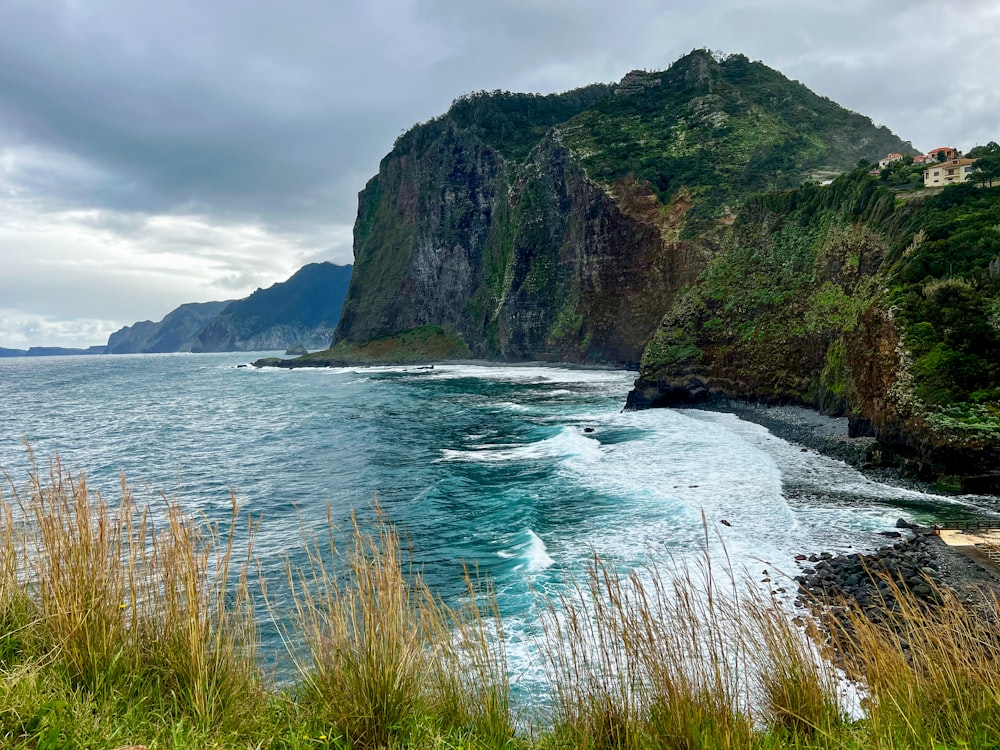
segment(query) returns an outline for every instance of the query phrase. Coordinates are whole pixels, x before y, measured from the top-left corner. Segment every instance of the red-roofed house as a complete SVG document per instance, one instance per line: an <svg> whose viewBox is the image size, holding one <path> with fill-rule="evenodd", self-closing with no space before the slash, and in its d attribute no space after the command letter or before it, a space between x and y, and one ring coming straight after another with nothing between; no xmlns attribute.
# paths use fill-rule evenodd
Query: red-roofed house
<svg viewBox="0 0 1000 750"><path fill-rule="evenodd" d="M932 161L946 161L952 159L957 158L958 154L957 150L952 147L942 147L931 150L927 154L927 158ZM939 154L943 154L943 156L939 156Z"/></svg>
<svg viewBox="0 0 1000 750"><path fill-rule="evenodd" d="M903 155L899 153L891 153L879 160L879 169L883 169L887 167L891 164L902 159Z"/></svg>

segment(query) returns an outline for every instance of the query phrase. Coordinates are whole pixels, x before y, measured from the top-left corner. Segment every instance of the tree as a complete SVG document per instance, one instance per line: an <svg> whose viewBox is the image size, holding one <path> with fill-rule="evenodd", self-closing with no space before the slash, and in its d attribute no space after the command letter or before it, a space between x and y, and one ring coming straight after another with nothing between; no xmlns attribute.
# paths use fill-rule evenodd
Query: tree
<svg viewBox="0 0 1000 750"><path fill-rule="evenodd" d="M969 151L969 157L976 159L973 169L973 176L980 182L988 183L989 188L993 186L994 179L1000 181L1000 145L992 141L985 146L978 146Z"/></svg>
<svg viewBox="0 0 1000 750"><path fill-rule="evenodd" d="M1000 145L993 141L984 146L978 145L973 147L966 155L969 158L978 158L985 156L1000 154Z"/></svg>

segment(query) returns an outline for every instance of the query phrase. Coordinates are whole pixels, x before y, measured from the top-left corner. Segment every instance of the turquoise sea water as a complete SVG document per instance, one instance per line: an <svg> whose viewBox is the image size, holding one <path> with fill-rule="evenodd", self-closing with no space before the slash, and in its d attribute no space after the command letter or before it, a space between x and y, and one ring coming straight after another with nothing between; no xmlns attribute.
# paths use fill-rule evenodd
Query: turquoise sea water
<svg viewBox="0 0 1000 750"><path fill-rule="evenodd" d="M86 471L90 484L114 502L123 471L140 500L175 495L188 510L225 523L234 491L247 513L261 520L256 549L265 576L281 579L284 555L300 555L303 528L322 533L329 505L338 524L347 525L352 508L370 521L375 497L406 539L428 582L446 598L461 596L463 565L475 565L495 582L515 673L526 680L539 669L531 648L538 596L559 592L570 577L581 575L594 552L624 571L654 562L685 563L708 549L758 577L763 569L796 573L795 554L875 548L900 516L932 512L957 501L871 482L843 464L789 444L732 415L691 410L620 411L635 373L550 367L442 365L432 368L367 368L267 370L240 367L259 355L157 355L0 359L0 466L18 483L28 470L27 442L42 463L58 454L70 469ZM264 651L281 649L273 630L263 624Z"/></svg>

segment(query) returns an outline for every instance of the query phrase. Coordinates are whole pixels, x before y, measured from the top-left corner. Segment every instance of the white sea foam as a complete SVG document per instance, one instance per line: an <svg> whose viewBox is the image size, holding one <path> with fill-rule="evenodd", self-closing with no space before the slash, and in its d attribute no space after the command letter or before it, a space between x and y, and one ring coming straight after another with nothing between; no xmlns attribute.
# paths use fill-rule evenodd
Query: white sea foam
<svg viewBox="0 0 1000 750"><path fill-rule="evenodd" d="M421 373L429 378L440 379L471 378L490 381L520 383L614 384L627 390L636 375L636 372L620 370L577 369L553 366L467 365L437 365L434 370L426 370Z"/></svg>
<svg viewBox="0 0 1000 750"><path fill-rule="evenodd" d="M500 401L493 404L493 407L500 410L504 410L512 412L527 413L532 411L531 407L524 404L508 401Z"/></svg>
<svg viewBox="0 0 1000 750"><path fill-rule="evenodd" d="M582 434L577 428L565 427L556 435L533 443L525 444L482 444L467 450L442 449L440 461L464 461L490 463L499 463L574 458L590 461L599 460L602 454L599 442Z"/></svg>
<svg viewBox="0 0 1000 750"><path fill-rule="evenodd" d="M876 533L892 527L896 519L909 513L888 501L924 494L872 482L840 463L800 449L734 417L691 411L658 410L634 413L598 413L588 409L586 422L598 425L595 439L565 428L558 437L569 440L573 434L598 446L596 452L584 451L568 455L558 470L565 482L580 488L581 495L607 498L563 535L556 530L555 536L566 549L566 567L576 570L593 553L627 568L658 559L679 562L701 558L707 551L718 563L728 559L737 571L747 570L755 579L777 581L780 573L797 574L794 556L801 552L869 549L884 541ZM796 484L815 476L818 490L831 490L848 496L856 492L859 503L812 503L785 494L785 484ZM597 442L603 432L630 430L627 438L601 445Z"/></svg>
<svg viewBox="0 0 1000 750"><path fill-rule="evenodd" d="M533 572L545 569L554 564L554 561L549 554L546 546L542 539L530 529L527 529L525 533L528 538L527 549L523 557L526 561L526 571Z"/></svg>
<svg viewBox="0 0 1000 750"><path fill-rule="evenodd" d="M690 410L691 418L707 423L719 425L739 436L772 458L778 466L782 476L799 487L814 487L820 491L842 493L873 500L906 498L934 503L963 504L968 498L945 496L873 481L842 461L824 456L812 450L804 450L773 435L764 427L741 419L732 414Z"/></svg>

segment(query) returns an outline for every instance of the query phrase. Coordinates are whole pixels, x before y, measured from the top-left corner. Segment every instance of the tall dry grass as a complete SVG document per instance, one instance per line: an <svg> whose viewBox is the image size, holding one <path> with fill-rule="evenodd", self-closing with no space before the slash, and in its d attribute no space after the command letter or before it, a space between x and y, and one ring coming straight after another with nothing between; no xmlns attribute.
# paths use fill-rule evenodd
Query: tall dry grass
<svg viewBox="0 0 1000 750"><path fill-rule="evenodd" d="M458 609L447 606L429 590L418 571L412 569L403 553L396 530L380 515L373 534L362 532L355 517L346 552L338 550L332 522L326 545L310 543L305 567L287 569L295 620L285 634L303 683L302 699L312 713L320 715L355 748L373 748L409 741L429 724L442 731L466 731L486 739L507 738L512 733L506 665L499 628L499 616L491 592L478 590L469 576L468 604Z"/></svg>
<svg viewBox="0 0 1000 750"><path fill-rule="evenodd" d="M248 542L245 558L237 559L233 545L241 518L234 498L230 525L224 531L206 522L196 523L177 503L165 498L156 521L149 507L139 509L123 476L119 500L113 506L89 486L83 474L72 475L56 458L43 474L34 463L25 487L17 487L8 477L8 495L0 489L0 515L3 519L0 586L5 611L16 605L31 613L20 629L30 630L39 647L66 669L73 683L93 694L125 694L136 689L154 693L157 699L204 726L228 722L236 713L252 709L255 697L263 696L257 667L248 575L251 546Z"/></svg>
<svg viewBox="0 0 1000 750"><path fill-rule="evenodd" d="M1000 747L1000 605L995 592L977 591L975 606L928 579L937 602L931 603L913 593L909 587L884 574L873 574L874 580L887 582L895 607L883 607L880 622L872 622L857 605L842 605L837 616L828 617L827 626L832 635L831 645L849 673L862 683L868 694L866 728L872 747Z"/></svg>
<svg viewBox="0 0 1000 750"><path fill-rule="evenodd" d="M830 731L840 718L835 687L807 638L773 600L740 583L727 564L720 575L706 555L701 565L673 570L648 569L619 572L594 556L586 578L550 605L543 622L545 633L541 649L546 655L555 703L554 731L571 747L620 749L645 748L747 748L760 738L763 726L772 726L797 739L809 740L816 731Z"/></svg>
<svg viewBox="0 0 1000 750"><path fill-rule="evenodd" d="M490 583L469 572L465 598L450 607L430 590L402 547L396 530L382 517L369 533L354 520L343 539L330 521L327 539L308 542L304 566L286 566L291 596L286 605L268 601L301 675L298 688L286 693L264 683L257 662L258 632L253 613L253 525L244 520L234 499L230 522L221 528L189 514L167 498L152 507L139 507L123 478L118 502L109 503L56 460L43 472L34 470L24 487L0 486L0 745L19 748L100 747L141 734L158 746L349 747L616 748L873 748L996 747L1000 731L1000 603L988 596L975 609L940 587L933 606L887 578L895 604L876 625L854 604L832 601L816 630L801 629L773 598L707 558L695 568L620 570L594 556L586 576L542 608L539 651L546 661L553 721L515 736L503 628ZM848 721L838 700L839 668L856 681L867 697L863 721Z"/></svg>
<svg viewBox="0 0 1000 750"><path fill-rule="evenodd" d="M816 621L809 620L802 628L770 597L766 597L757 589L750 589L746 603L746 620L751 626L742 628L744 638L749 640L748 648L763 659L759 669L756 698L757 714L772 735L793 745L836 745L835 739L844 732L848 720L840 699L843 675L838 672L832 661L824 657L817 644L824 639Z"/></svg>

